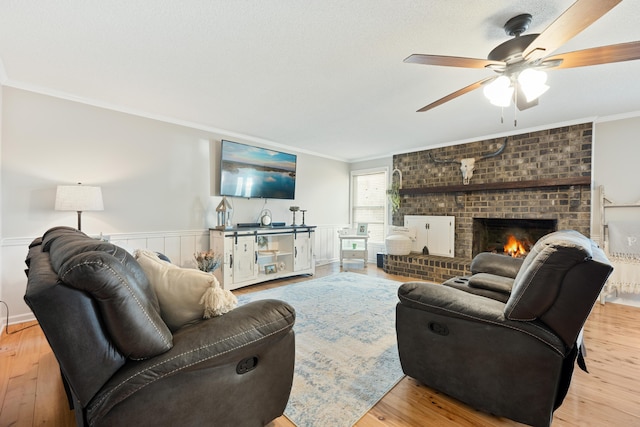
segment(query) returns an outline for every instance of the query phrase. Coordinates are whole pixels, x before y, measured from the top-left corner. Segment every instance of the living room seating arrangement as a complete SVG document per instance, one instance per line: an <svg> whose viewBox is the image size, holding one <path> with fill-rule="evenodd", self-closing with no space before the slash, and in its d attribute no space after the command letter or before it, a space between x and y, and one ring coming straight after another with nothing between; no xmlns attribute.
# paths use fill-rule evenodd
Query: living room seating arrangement
<svg viewBox="0 0 640 427"><path fill-rule="evenodd" d="M612 268L603 251L591 240L576 231L565 230L551 233L540 239L523 260L495 254L483 253L472 259L472 276L452 278L441 285L421 282L408 282L399 287L396 324L400 360L404 373L428 386L445 393L477 409L534 426L550 426L554 411L562 404L570 383L576 359L580 351L579 337L585 322Z"/></svg>
<svg viewBox="0 0 640 427"><path fill-rule="evenodd" d="M185 426L224 425L263 426L282 414L288 401L293 377L295 342L293 327L295 320L295 310L283 301L263 300L243 305L218 316L170 328L163 319L158 299L140 265L132 255L118 246L91 238L75 229L56 226L31 243L26 260L28 281L25 299L35 315L59 363L63 380L78 426L103 426L126 425L144 426L175 425Z"/></svg>

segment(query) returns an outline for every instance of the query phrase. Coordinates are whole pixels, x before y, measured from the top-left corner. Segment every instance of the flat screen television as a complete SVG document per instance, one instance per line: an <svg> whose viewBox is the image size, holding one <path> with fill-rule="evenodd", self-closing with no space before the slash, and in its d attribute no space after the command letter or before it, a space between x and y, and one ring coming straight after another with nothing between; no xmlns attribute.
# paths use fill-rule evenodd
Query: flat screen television
<svg viewBox="0 0 640 427"><path fill-rule="evenodd" d="M254 198L294 199L295 195L296 167L297 156L295 155L234 142L222 139L220 162L220 196L226 196Z"/></svg>

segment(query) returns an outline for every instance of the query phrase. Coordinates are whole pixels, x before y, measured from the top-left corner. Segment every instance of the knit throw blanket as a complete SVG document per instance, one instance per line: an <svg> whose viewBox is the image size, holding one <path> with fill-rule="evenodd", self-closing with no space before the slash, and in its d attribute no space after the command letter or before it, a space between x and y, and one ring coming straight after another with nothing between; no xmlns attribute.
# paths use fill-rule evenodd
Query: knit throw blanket
<svg viewBox="0 0 640 427"><path fill-rule="evenodd" d="M608 223L609 235L609 248L610 254L617 257L630 258L640 258L640 222L628 221L613 221Z"/></svg>

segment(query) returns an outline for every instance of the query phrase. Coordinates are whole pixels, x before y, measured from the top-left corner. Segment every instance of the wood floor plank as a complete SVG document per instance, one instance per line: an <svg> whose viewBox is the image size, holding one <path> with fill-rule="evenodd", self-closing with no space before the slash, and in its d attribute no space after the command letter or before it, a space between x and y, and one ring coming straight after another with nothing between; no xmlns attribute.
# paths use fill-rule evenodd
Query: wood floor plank
<svg viewBox="0 0 640 427"><path fill-rule="evenodd" d="M65 426L75 424L75 418L73 412L69 409L68 402L61 378L59 365L43 334L36 390L36 398L34 416L34 425L42 426L59 425Z"/></svg>
<svg viewBox="0 0 640 427"><path fill-rule="evenodd" d="M21 426L28 426L33 425L38 368L40 352L39 348L42 343L43 337L40 332L40 328L36 326L25 329L17 334L16 351L12 359L8 372L7 389L1 411L2 415L0 425Z"/></svg>
<svg viewBox="0 0 640 427"><path fill-rule="evenodd" d="M576 368L570 389L564 403L554 414L553 427L594 426L640 426L640 389L637 384L640 379L640 335L637 331L640 320L640 308L611 304L601 305L597 303L585 326L588 374ZM41 331L36 327L12 335L3 335L0 341L0 426L52 426L70 427L76 424L72 413L69 409L60 378L58 365ZM357 423L355 427L396 427L436 425L441 426L475 426L486 427L497 426L514 427L522 424L475 410L406 376ZM315 279L341 271L350 271L374 277L382 277L399 281L416 280L409 278L385 274L382 270L370 265L366 270L359 263L348 263L342 270L337 263L317 268ZM234 291L237 295L285 285L314 278L306 276L263 283ZM268 427L296 427L283 415L270 423Z"/></svg>

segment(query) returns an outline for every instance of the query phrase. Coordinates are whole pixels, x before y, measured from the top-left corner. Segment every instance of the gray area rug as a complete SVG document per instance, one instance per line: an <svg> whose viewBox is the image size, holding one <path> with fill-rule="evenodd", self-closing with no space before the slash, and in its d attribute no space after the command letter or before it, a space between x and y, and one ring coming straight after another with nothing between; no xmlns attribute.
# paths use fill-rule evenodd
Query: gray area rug
<svg viewBox="0 0 640 427"><path fill-rule="evenodd" d="M398 355L395 328L395 310L399 282L352 273L340 273L330 276L290 285L238 296L240 305L251 301L271 298L286 301L295 308L297 317L294 328L296 335L296 360L291 397L285 411L285 416L299 427L352 426L378 402L403 376Z"/></svg>

